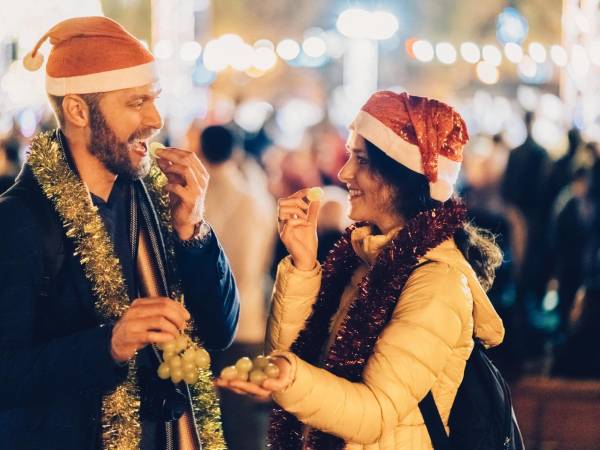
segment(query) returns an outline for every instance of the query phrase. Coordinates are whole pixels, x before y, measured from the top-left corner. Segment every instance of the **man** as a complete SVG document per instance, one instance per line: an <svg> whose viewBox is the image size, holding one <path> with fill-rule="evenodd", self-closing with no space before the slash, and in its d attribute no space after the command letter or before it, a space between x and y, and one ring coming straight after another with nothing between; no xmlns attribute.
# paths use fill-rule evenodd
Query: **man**
<svg viewBox="0 0 600 450"><path fill-rule="evenodd" d="M534 112L529 111L525 113L524 120L527 132L526 140L510 152L505 173L501 186L501 195L508 208L507 213L512 221L513 250L523 249L524 253L520 261L518 257L519 251L514 252L515 259L514 264L518 271L516 283L516 312L515 321L516 333L512 333L513 337L521 333L523 344L518 346L519 350L531 355L542 351L541 341L535 339L535 330L529 323L528 315L529 308L538 306L542 300L546 287L549 257L547 253L547 223L544 190L547 185L548 175L551 162L547 151L533 139Z"/></svg>
<svg viewBox="0 0 600 450"><path fill-rule="evenodd" d="M24 60L26 67L35 71L42 63L38 48L48 37L53 45L46 67L46 89L59 124L59 130L34 137L28 160L13 187L0 198L0 356L0 448L48 450L93 449L177 449L222 448L209 378L195 385L160 380L156 373L160 353L156 346L174 339L186 328L209 349L223 349L232 341L240 310L236 288L227 259L203 215L208 175L198 158L187 150L171 148L157 151L157 166L151 164L147 141L162 127L162 120L153 103L160 92L153 55L117 23L102 16L68 19L51 29ZM183 293L185 307L177 301Z"/></svg>
<svg viewBox="0 0 600 450"><path fill-rule="evenodd" d="M214 361L216 370L231 364L243 356L255 356L263 353L266 324L266 299L265 278L271 263L276 235L276 217L275 202L266 190L260 191L256 180L246 180L234 159L234 134L223 126L215 125L203 129L200 138L201 159L206 163L211 179L206 198L206 216L220 237L223 246L231 262L232 269L240 291L241 311L238 331L234 344ZM230 450L254 450L264 447L269 408L262 403L227 392L221 392L224 434Z"/></svg>

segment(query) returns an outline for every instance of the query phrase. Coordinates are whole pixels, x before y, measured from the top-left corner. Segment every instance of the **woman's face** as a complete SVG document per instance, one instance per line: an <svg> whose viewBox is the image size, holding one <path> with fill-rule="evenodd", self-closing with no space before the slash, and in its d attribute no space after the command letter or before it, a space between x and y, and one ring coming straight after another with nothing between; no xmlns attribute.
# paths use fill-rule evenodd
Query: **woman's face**
<svg viewBox="0 0 600 450"><path fill-rule="evenodd" d="M338 174L338 178L347 185L349 193L349 218L355 221L365 221L377 225L380 230L385 233L397 226L401 225L402 221L394 211L392 189L373 173L369 165L369 161L364 138L351 130L346 146L348 154L348 159Z"/></svg>

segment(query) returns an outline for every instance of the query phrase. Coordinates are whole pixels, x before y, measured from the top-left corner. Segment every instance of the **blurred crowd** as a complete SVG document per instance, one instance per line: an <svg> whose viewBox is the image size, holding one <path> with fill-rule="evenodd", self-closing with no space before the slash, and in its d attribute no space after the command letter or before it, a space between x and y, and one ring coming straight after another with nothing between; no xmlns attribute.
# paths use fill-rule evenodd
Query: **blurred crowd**
<svg viewBox="0 0 600 450"><path fill-rule="evenodd" d="M600 153L599 143L585 141L575 127L568 131L568 150L556 160L531 137L534 114L528 111L523 118L528 131L526 140L516 148L509 148L501 135L473 137L466 151L460 189L474 223L493 232L504 253L504 261L489 295L503 318L507 330L505 343L492 354L506 377L514 381L526 373L600 379L600 356L596 341L600 334ZM236 342L228 351L215 356L214 370L218 371L242 357L261 354L271 289L278 263L286 252L277 235L276 200L303 188L322 185L325 193L318 227L320 260L324 260L330 248L349 224L346 214L346 190L336 176L346 157L344 130L339 130L325 120L308 129L300 145L292 149L276 146L266 127L254 133L245 132L234 124L216 125L193 123L186 135L187 147L197 153L208 168L211 177L206 202L206 216L226 251L239 287L242 310ZM223 421L229 449L263 449L270 405L222 392ZM15 126L11 135L0 141L0 192L6 190L17 175L26 153L27 141ZM50 121L42 128L52 128Z"/></svg>

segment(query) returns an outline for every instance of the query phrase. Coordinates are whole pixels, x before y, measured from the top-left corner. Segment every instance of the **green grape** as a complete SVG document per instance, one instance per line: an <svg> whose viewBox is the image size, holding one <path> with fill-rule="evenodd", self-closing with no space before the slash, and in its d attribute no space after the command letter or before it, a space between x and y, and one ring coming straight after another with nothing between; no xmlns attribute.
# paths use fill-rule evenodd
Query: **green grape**
<svg viewBox="0 0 600 450"><path fill-rule="evenodd" d="M324 193L323 189L319 187L314 187L309 189L306 196L310 202L314 202L315 201L320 200Z"/></svg>
<svg viewBox="0 0 600 450"><path fill-rule="evenodd" d="M176 347L175 347L178 352L185 350L188 345L189 340L187 336L183 335L181 335L176 338Z"/></svg>
<svg viewBox="0 0 600 450"><path fill-rule="evenodd" d="M160 149L164 149L166 147L161 143L156 141L149 144L148 148L150 155L152 158L156 158L156 150Z"/></svg>
<svg viewBox="0 0 600 450"><path fill-rule="evenodd" d="M280 370L278 366L272 363L270 363L265 367L264 371L267 377L270 378L278 378L280 373Z"/></svg>
<svg viewBox="0 0 600 450"><path fill-rule="evenodd" d="M197 371L197 369L196 364L192 361L183 361L182 370L183 368L184 372L188 372Z"/></svg>
<svg viewBox="0 0 600 450"><path fill-rule="evenodd" d="M193 361L195 357L196 350L193 348L191 347L184 351L184 352L182 356L183 360L186 361Z"/></svg>
<svg viewBox="0 0 600 450"><path fill-rule="evenodd" d="M255 369L250 372L249 377L249 381L254 384L260 386L267 378L266 374L261 370L259 369Z"/></svg>
<svg viewBox="0 0 600 450"><path fill-rule="evenodd" d="M238 370L236 379L240 381L248 381L249 377L249 372L243 371Z"/></svg>
<svg viewBox="0 0 600 450"><path fill-rule="evenodd" d="M258 355L260 356L255 357L253 363L255 368L261 369L261 370L265 368L269 363L269 358L263 355Z"/></svg>
<svg viewBox="0 0 600 450"><path fill-rule="evenodd" d="M168 352L176 352L176 340L174 339L165 343L164 343L162 347L163 351Z"/></svg>
<svg viewBox="0 0 600 450"><path fill-rule="evenodd" d="M176 356L171 357L168 361L169 364L172 370L176 368L181 368L182 364L182 360L181 357L176 355Z"/></svg>
<svg viewBox="0 0 600 450"><path fill-rule="evenodd" d="M184 376L184 371L180 368L172 368L171 371L171 379L173 383L178 383L182 381Z"/></svg>
<svg viewBox="0 0 600 450"><path fill-rule="evenodd" d="M158 368L157 372L159 377L160 378L164 380L170 378L171 374L171 369L168 363L163 362Z"/></svg>
<svg viewBox="0 0 600 450"><path fill-rule="evenodd" d="M185 371L184 374L184 381L188 384L194 384L198 381L199 375L197 371L189 371L191 372Z"/></svg>
<svg viewBox="0 0 600 450"><path fill-rule="evenodd" d="M208 352L204 349L202 348L197 348L195 354L195 356L194 361L198 368L203 369L208 369L210 365L210 356Z"/></svg>
<svg viewBox="0 0 600 450"><path fill-rule="evenodd" d="M235 366L228 366L223 369L220 374L220 378L226 381L230 381L236 379L238 374L237 370Z"/></svg>
<svg viewBox="0 0 600 450"><path fill-rule="evenodd" d="M177 355L177 354L174 350L172 351L164 351L162 357L164 361L168 361L173 357Z"/></svg>
<svg viewBox="0 0 600 450"><path fill-rule="evenodd" d="M242 357L237 361L235 365L236 369L240 372L244 372L248 373L252 370L253 366L252 360L249 359L251 358L246 357Z"/></svg>

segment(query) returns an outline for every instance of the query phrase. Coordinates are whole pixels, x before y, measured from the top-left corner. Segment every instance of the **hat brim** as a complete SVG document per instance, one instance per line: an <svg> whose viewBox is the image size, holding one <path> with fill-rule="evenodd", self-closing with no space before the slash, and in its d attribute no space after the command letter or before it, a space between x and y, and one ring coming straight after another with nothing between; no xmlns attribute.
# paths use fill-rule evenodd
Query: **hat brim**
<svg viewBox="0 0 600 450"><path fill-rule="evenodd" d="M45 84L47 93L56 96L63 96L69 94L84 94L106 92L142 86L153 83L158 82L158 73L155 61L127 68L84 75L59 78L52 77L46 74L46 79Z"/></svg>
<svg viewBox="0 0 600 450"><path fill-rule="evenodd" d="M422 159L421 152L418 146L410 143L399 136L392 130L366 111L361 110L348 128L360 135L376 146L388 156L413 171L420 174L425 175ZM437 180L430 182L430 194L433 199L444 202L453 195L453 187L457 180L460 171L461 163L439 155L438 160L438 167Z"/></svg>

